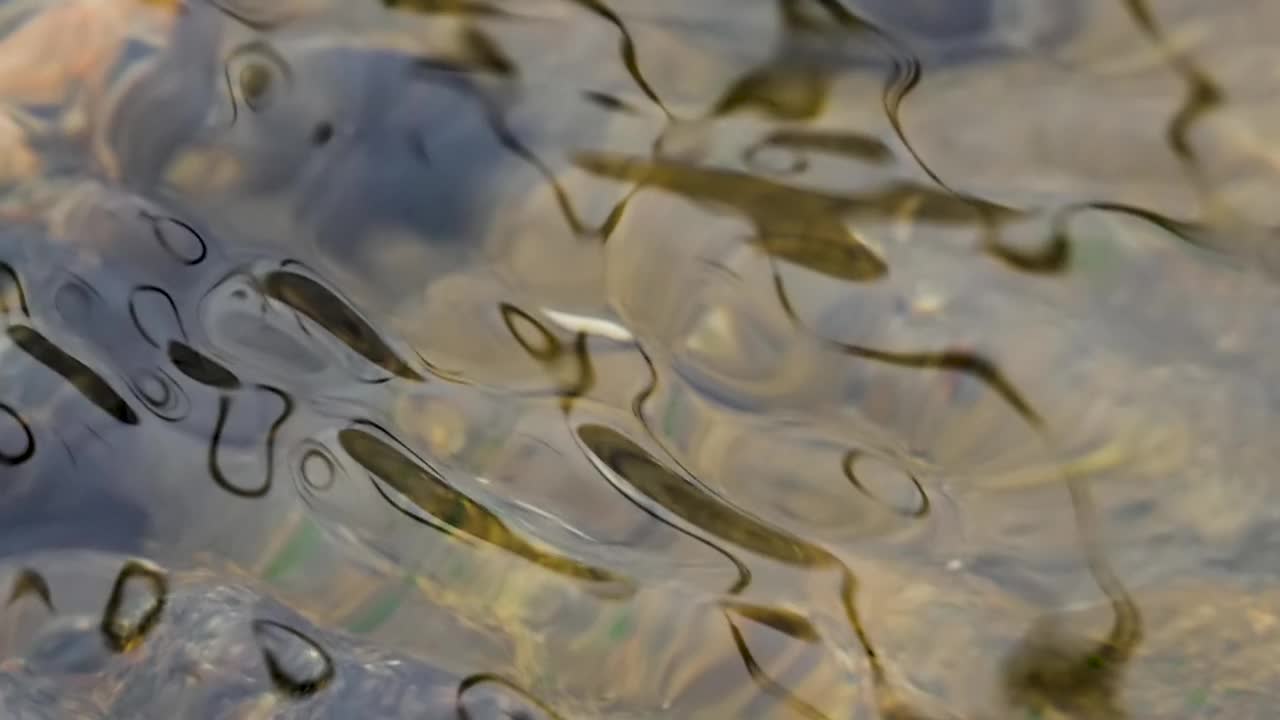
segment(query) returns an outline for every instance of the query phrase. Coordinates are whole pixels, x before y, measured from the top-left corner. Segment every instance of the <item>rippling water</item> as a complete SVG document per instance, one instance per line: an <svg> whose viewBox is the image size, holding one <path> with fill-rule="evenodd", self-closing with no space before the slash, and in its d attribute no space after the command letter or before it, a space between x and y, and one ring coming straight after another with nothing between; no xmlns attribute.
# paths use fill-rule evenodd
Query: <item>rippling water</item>
<svg viewBox="0 0 1280 720"><path fill-rule="evenodd" d="M0 4L0 578L10 588L0 621L0 713L6 717L853 718L1265 718L1280 698L1280 488L1276 488L1280 277L1280 146L1273 32L1280 6L1263 0L383 0L9 0Z"/></svg>

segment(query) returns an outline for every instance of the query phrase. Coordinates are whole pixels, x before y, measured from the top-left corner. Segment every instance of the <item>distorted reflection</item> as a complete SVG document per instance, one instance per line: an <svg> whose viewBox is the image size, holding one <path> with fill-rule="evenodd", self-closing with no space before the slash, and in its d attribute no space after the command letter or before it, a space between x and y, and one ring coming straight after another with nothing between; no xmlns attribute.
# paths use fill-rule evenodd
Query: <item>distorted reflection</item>
<svg viewBox="0 0 1280 720"><path fill-rule="evenodd" d="M1265 74L1280 6L1264 2L1049 0L383 0L0 0L0 578L0 715L150 717L1024 718L1271 717L1280 685L1276 486L1280 277L1276 77Z"/></svg>

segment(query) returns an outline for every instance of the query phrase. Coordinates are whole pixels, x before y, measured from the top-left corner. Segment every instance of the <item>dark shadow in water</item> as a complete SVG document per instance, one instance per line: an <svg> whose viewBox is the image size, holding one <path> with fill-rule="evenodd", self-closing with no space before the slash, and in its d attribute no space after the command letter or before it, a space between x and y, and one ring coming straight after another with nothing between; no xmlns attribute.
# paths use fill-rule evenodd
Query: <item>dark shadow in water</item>
<svg viewBox="0 0 1280 720"><path fill-rule="evenodd" d="M638 501L626 492L620 489L619 493L624 499L653 520L706 547L725 558L734 568L736 575L734 582L723 592L728 595L735 595L744 591L752 583L752 573L745 563L723 548L693 532L667 520L650 508Z"/></svg>
<svg viewBox="0 0 1280 720"><path fill-rule="evenodd" d="M608 592L612 596L627 596L634 592L633 582L604 569L589 566L571 558L552 553L529 542L484 506L451 486L443 478L423 464L411 459L408 450L397 448L364 429L348 428L338 432L339 441L343 449L375 478L374 487L400 513L426 526L466 540L478 541L501 549L549 571L591 584L589 588ZM392 497L391 492L398 494L403 500ZM405 500L414 507L405 507Z"/></svg>
<svg viewBox="0 0 1280 720"><path fill-rule="evenodd" d="M490 36L478 28L469 26L461 30L460 40L463 46L458 53L452 54L449 58L419 57L413 60L413 68L425 76L435 73L439 73L436 79L450 79L449 86L468 95L485 92L474 80L478 77L490 76L511 79L519 74L519 69ZM494 95L484 98L482 104L486 104L495 100Z"/></svg>
<svg viewBox="0 0 1280 720"><path fill-rule="evenodd" d="M864 203L890 205L904 196L892 191L877 199L855 201L812 193L741 175L681 167L667 182L653 180L673 168L653 163L634 178L636 164L614 163L616 159L593 153L586 162L608 177L611 167L624 169L611 176L660 186L696 200L732 207L756 223L759 246L772 256L848 280L870 281L887 273L886 264L850 233L838 215ZM723 540L784 563L808 567L838 566L843 570L842 597L848 617L866 652L879 688L884 691L885 675L854 608L855 576L832 555L751 516L693 485L616 431L588 424L577 430L582 442L631 486L673 514ZM345 429L338 435L344 450L372 474L446 526L428 522L435 529L492 544L554 572L594 582L626 582L611 573L548 554L517 535L494 514L394 447L363 430ZM405 379L421 380L354 310L318 283L299 274L280 271L267 277L268 288L275 282L275 298L293 306L370 361ZM902 367L940 369L972 374L993 389L1035 427L1043 428L1043 421L989 360L964 353L896 353L855 346L841 346L849 355ZM1092 522L1080 520L1092 571L1115 608L1116 623L1108 642L1091 654L1110 666L1122 666L1142 636L1137 610L1096 550ZM32 329L20 327L18 339L10 328L10 338L31 355L67 379L100 408L132 413L122 399L84 365L61 352ZM579 379L563 391L568 400L583 394L594 380L583 334L577 334L571 353L542 324L517 309L523 320L533 323L544 343L528 342L513 326L504 307L504 318L527 352L548 364L572 356L579 364ZM772 77L746 78L726 96L726 108L759 104L806 116L822 106L814 91L801 92L792 106L780 100ZM226 369L181 342L169 345L170 360L191 378L224 391L239 387L239 381ZM795 711L810 717L823 716L763 673L746 646L742 635L726 613L739 652L753 679L769 694L781 694ZM886 111L896 118L897 106L919 79L919 66L908 63L891 75L886 92ZM629 35L618 17L596 0L574 0L614 23L622 34L622 56L638 82L642 83ZM549 170L508 133L503 140L540 168L554 186L572 226L582 229ZM754 613L772 627L807 637L817 631L790 618ZM1014 255L1010 263L1053 267L1065 261L1065 245L1049 249L1046 260L1026 261ZM464 691L482 682L495 682L524 693L501 678L474 675L458 687L459 717L469 717L460 702ZM1093 517L1086 487L1071 485L1078 518ZM858 19L833 0L819 3L833 17L852 28ZM232 399L223 395L211 448L210 467ZM805 27L799 1L779 3L797 29ZM946 209L950 200L934 194L936 218L960 218ZM377 490L403 513L422 523L422 515L405 509L376 482ZM956 195L967 221L972 221L973 203ZM83 385L84 372L96 380L97 401ZM283 412L268 437L268 457L275 431L290 412ZM498 55L490 56L488 69L503 69ZM930 191L911 188L913 198ZM104 402L101 387L115 396ZM661 106L646 84L641 87ZM606 229L620 216L621 204ZM455 4L439 0L437 8Z"/></svg>
<svg viewBox="0 0 1280 720"><path fill-rule="evenodd" d="M84 397L119 422L128 425L138 425L138 416L123 398L111 388L103 378L86 365L59 348L36 330L23 325L11 325L6 331L9 338L15 345L41 364L64 379Z"/></svg>
<svg viewBox="0 0 1280 720"><path fill-rule="evenodd" d="M1092 202L1065 206L1058 213L1066 217L1075 212L1095 210L1130 216L1147 222L1192 244L1202 245L1204 241L1199 237L1209 229L1201 225L1173 219L1144 208L1113 202Z"/></svg>
<svg viewBox="0 0 1280 720"><path fill-rule="evenodd" d="M1073 702L1085 702L1091 717L1122 719L1126 717L1116 696L1125 667L1143 638L1141 612L1110 566L1100 542L1095 509L1086 478L1063 475L1063 481L1070 494L1081 546L1091 575L1112 606L1114 621L1109 637L1100 643L1087 643L1073 637L1046 633L1044 624L1033 628L1004 666L1005 699L1015 706L1032 707L1039 705L1069 706ZM1057 446L1048 423L990 360L968 352L908 353L892 352L824 340L840 351L856 357L904 368L952 370L973 376L998 393L1059 457ZM940 717L937 712L923 712L893 688L855 608L856 578L843 564L844 574L841 595L848 619L867 654L882 716L896 720L923 720ZM779 302L797 328L809 332L795 314L780 283L777 287Z"/></svg>
<svg viewBox="0 0 1280 720"><path fill-rule="evenodd" d="M0 452L0 466L14 466L22 464L34 457L36 450L36 443L34 434L28 422L13 408L7 404L0 404L0 414L6 415L17 425L23 436L22 444L19 449L14 452Z"/></svg>
<svg viewBox="0 0 1280 720"><path fill-rule="evenodd" d="M13 582L6 606L12 605L22 598L28 595L36 596L49 612L56 612L49 586L45 578L38 572L30 568L22 568Z"/></svg>
<svg viewBox="0 0 1280 720"><path fill-rule="evenodd" d="M24 289L18 274L10 264L0 261L0 275L8 279L0 283L0 313L8 313L17 310L24 316L30 317L30 313ZM15 298L17 302L17 307L12 307L11 303ZM15 297L10 299L10 287Z"/></svg>
<svg viewBox="0 0 1280 720"><path fill-rule="evenodd" d="M643 94L652 102L668 117L672 116L659 97L650 85L640 70L638 56L635 44L626 25L618 15L600 0L568 0L603 19L615 28L619 34L619 56L630 77Z"/></svg>
<svg viewBox="0 0 1280 720"><path fill-rule="evenodd" d="M753 242L765 252L819 273L854 282L868 282L884 276L888 270L883 260L848 230L841 215L862 203L872 207L898 195L892 188L881 195L850 199L797 188L743 173L702 167L671 161L651 161L636 157L603 152L583 152L573 159L577 167L597 176L665 190L691 200L730 210L746 217L755 225L757 234Z"/></svg>
<svg viewBox="0 0 1280 720"><path fill-rule="evenodd" d="M1144 635L1140 609L1119 580L1103 553L1096 524L1096 511L1088 485L1084 478L1068 478L1067 482L1082 547L1091 573L1110 604L1114 622L1107 637L1100 642L1092 642L1061 627L1064 618L1045 617L1032 628L1004 663L1004 686L1007 700L1016 706L1038 709L1047 706L1082 716L1104 720L1122 720L1128 716L1121 703L1120 693L1124 673Z"/></svg>
<svg viewBox="0 0 1280 720"><path fill-rule="evenodd" d="M803 567L821 567L836 564L837 560L824 550L738 510L713 495L699 489L692 483L661 464L644 449L617 431L602 425L586 424L578 427L576 431L580 439L590 452L632 487L668 511L690 524L734 545L785 564Z"/></svg>
<svg viewBox="0 0 1280 720"><path fill-rule="evenodd" d="M1015 269L1036 273L1061 273L1067 266L1069 251L1065 236L1053 235L1045 247L1036 251L1017 250L1002 244L999 227L1010 217L1010 211L962 192L947 184L918 152L902 126L902 102L921 80L922 62L916 51L928 52L930 61L945 65L997 58L1012 51L993 36L998 10L990 1L912 4L889 0L878 10L897 19L901 27L889 29L835 0L776 0L783 38L770 60L742 75L726 89L711 111L712 118L753 110L785 123L812 120L823 112L836 77L851 71L872 69L885 73L881 102L892 130L917 166L955 201L967 206L971 221L983 225L984 250ZM744 162L751 167L760 151L772 145L820 149L880 165L893 157L882 141L854 134L820 133L808 138L796 135L805 131L781 131L792 137L768 137L744 151ZM1035 12L1052 14L1050 31L1037 33L1040 45L1058 44L1072 35L1078 26L1079 7L1044 6ZM895 33L914 28L918 47L914 49ZM801 158L788 172L802 172L806 162ZM845 234L831 232L832 245L838 246ZM824 234L812 227L809 233Z"/></svg>
<svg viewBox="0 0 1280 720"><path fill-rule="evenodd" d="M525 352L544 367L556 384L555 394L560 398L562 411L567 414L571 411L574 401L586 395L596 385L596 376L587 346L588 336L582 332L575 333L570 347L566 348L564 343L540 321L530 313L512 304L504 302L499 304L499 312L508 331ZM561 369L567 366L573 367L567 377ZM533 333L531 337L522 327Z"/></svg>
<svg viewBox="0 0 1280 720"><path fill-rule="evenodd" d="M635 183L633 193L645 187L656 187L693 201L735 212L749 219L757 227L753 243L768 255L825 275L852 282L871 282L889 273L886 263L848 229L844 218L868 217L880 221L895 217L903 207L913 207L912 220L935 224L978 226L982 234L985 251L1015 269L1040 274L1060 273L1069 266L1070 252L1067 235L1057 226L1052 227L1048 244L1037 250L1019 250L1002 245L999 231L1004 224L1025 217L1022 211L958 193L945 186L939 192L908 181L897 181L881 189L854 194L833 194L791 186L745 173L666 160L651 160L605 152L582 152L573 159L577 167L600 177ZM834 140L865 146L865 138L835 138ZM820 138L809 142L831 142L833 138Z"/></svg>
<svg viewBox="0 0 1280 720"><path fill-rule="evenodd" d="M171 294L159 286L151 285L141 285L134 288L130 294L129 305L130 318L143 340L156 349L161 349L160 339L153 337L145 328L139 312L139 298L144 295L155 295L161 297L170 311L178 329L183 338L187 338L186 331L177 305Z"/></svg>
<svg viewBox="0 0 1280 720"><path fill-rule="evenodd" d="M630 486L681 519L727 543L785 564L807 568L835 568L841 576L841 603L852 629L863 648L872 672L872 681L881 705L888 708L896 696L854 604L856 580L852 572L844 563L824 549L808 543L736 509L660 464L646 451L618 432L605 426L588 424L579 427L577 432L585 447ZM726 615L739 653L753 681L766 693L781 700L793 711L810 718L823 718L823 714L767 675L752 656L740 632L729 617L728 611L738 612L798 639L817 638L817 630L805 620L780 611L726 603Z"/></svg>
<svg viewBox="0 0 1280 720"><path fill-rule="evenodd" d="M785 616L782 611L752 608L744 612L744 608L725 608L723 616L729 628L736 649L750 678L766 694L777 699L791 712L812 720L828 720L828 716L798 696L784 685L769 675L754 657L743 634L731 616L736 612L796 638L810 642L817 641L817 631L803 618Z"/></svg>
<svg viewBox="0 0 1280 720"><path fill-rule="evenodd" d="M871 681L881 715L888 720L922 720L939 717L921 714L906 704L894 688L856 607L857 578L847 565L824 549L804 542L738 511L661 465L645 451L612 429L587 425L588 433L597 436L594 443L588 443L579 429L579 437L590 451L632 487L683 519L733 544L785 563L807 567L835 567L840 576L840 602L849 626L862 648L871 672ZM724 608L767 625L794 638L805 641L818 638L817 630L806 620L776 609L725 602ZM781 697L795 711L810 717L822 717L821 713L763 674L743 644L739 642L739 651L752 677L768 694ZM644 404L657 388L658 374L647 353L637 346L649 366L650 382L633 400L632 412L641 422L652 439L660 445L662 441L645 420ZM728 557L742 572L740 583L727 592L733 594L745 588L751 577L746 565L714 543L691 535ZM735 524L744 521L751 532L744 541ZM707 528L701 521L704 516L720 521ZM631 475L625 474L627 467L633 468ZM778 552L779 545L789 552Z"/></svg>
<svg viewBox="0 0 1280 720"><path fill-rule="evenodd" d="M791 610L752 604L730 600L722 600L719 604L726 614L737 615L770 628L794 639L807 643L817 643L821 639L817 629L807 618Z"/></svg>
<svg viewBox="0 0 1280 720"><path fill-rule="evenodd" d="M132 560L127 562L116 577L100 623L100 629L106 643L114 652L125 653L140 645L159 621L168 600L168 578L162 570L148 563Z"/></svg>
<svg viewBox="0 0 1280 720"><path fill-rule="evenodd" d="M433 241L474 235L476 218L488 217L491 208L471 206L488 195L489 186L508 151L533 165L554 189L571 224L577 219L553 173L507 127L505 112L517 67L492 38L476 27L459 27L455 57L438 58L339 40L312 45L277 27L297 13L323 14L312 2L257 3L221 0L219 8L205 2L191 3L177 15L169 41L112 106L103 149L116 153L107 171L142 192L187 193L166 180L167 168L189 147L221 151L243 161L235 187L190 198L193 203L222 210L276 191L291 199L298 228L323 247L345 253L361 251L350 240L374 227L404 227ZM451 144L449 165L424 171L432 161L427 135ZM474 3L441 1L404 9L468 14ZM205 121L213 108L226 114L211 125ZM250 40L228 49L243 34Z"/></svg>
<svg viewBox="0 0 1280 720"><path fill-rule="evenodd" d="M774 119L792 121L811 120L822 112L835 77L846 72L871 69L886 73L882 101L892 128L926 173L937 180L931 169L916 155L902 130L899 118L901 101L917 84L921 76L922 57L937 65L953 65L996 58L1014 51L994 35L998 11L990 0L918 3L890 0L853 3L853 8L836 0L776 0L783 38L770 59L747 72L727 89L716 104L712 115L723 115L749 109L765 113ZM1075 30L1075 11L1054 11L1049 30L1041 39L1047 44L1060 42ZM892 17L896 23L883 22Z"/></svg>
<svg viewBox="0 0 1280 720"><path fill-rule="evenodd" d="M1169 146L1182 163L1202 194L1212 203L1214 198L1189 137L1190 131L1197 120L1221 106L1227 99L1218 84L1184 52L1169 42L1147 0L1121 0L1122 4L1141 30L1161 53L1170 67L1181 77L1186 86L1186 93L1183 103L1170 120L1166 133Z"/></svg>
<svg viewBox="0 0 1280 720"><path fill-rule="evenodd" d="M558 179L558 174L519 137L508 124L504 100L499 96L481 87L472 76L476 69L454 63L423 59L414 64L420 81L440 83L458 92L478 105L490 131L501 147L530 166L540 175L555 198L560 214L574 235L578 237L607 240L620 220L629 198L624 199L609 214L600 227L592 228L583 222L573 205L568 193ZM608 9L593 0L568 0L581 4L617 25L623 32L623 51L634 54L634 48L620 20ZM638 83L647 88L633 59L631 68Z"/></svg>
<svg viewBox="0 0 1280 720"><path fill-rule="evenodd" d="M858 38L860 42L872 41L876 49L877 64L886 63L887 68L882 91L882 105L886 116L895 134L916 163L930 178L943 188L951 190L922 158L904 131L901 122L901 105L905 97L918 85L922 73L920 59L913 54L897 39L866 19L851 13L835 0L815 0L826 10L836 27L845 35ZM786 6L792 6L792 15L804 0L779 0Z"/></svg>
<svg viewBox="0 0 1280 720"><path fill-rule="evenodd" d="M263 288L266 295L291 307L320 326L337 339L370 362L397 377L421 383L425 379L405 363L382 338L379 333L344 300L315 280L299 273L281 270L269 273L263 281Z"/></svg>
<svg viewBox="0 0 1280 720"><path fill-rule="evenodd" d="M900 117L902 100L920 83L922 61L897 37L871 20L835 0L778 0L777 4L783 31L783 40L771 60L743 75L723 94L712 112L717 116L752 109L784 121L813 120L824 110L835 77L852 69L871 67L885 72L882 101L886 116L895 134L916 163L929 177L944 188L948 187L918 153L903 129ZM987 2L952 3L941 13L962 16L982 13ZM944 35L971 23L963 22L949 29L945 22L938 26Z"/></svg>
<svg viewBox="0 0 1280 720"><path fill-rule="evenodd" d="M1040 249L1018 249L1002 244L999 234L999 223L984 213L984 250L989 254L1009 267L1030 274L1053 275L1065 272L1070 266L1072 256L1070 238L1062 224L1060 215L1056 214L1051 219L1048 241Z"/></svg>
<svg viewBox="0 0 1280 720"><path fill-rule="evenodd" d="M882 93L882 106L895 134L917 165L941 188L977 211L983 230L984 251L1016 270L1040 274L1057 274L1067 269L1069 258L1069 245L1065 236L1054 232L1046 246L1038 251L1017 250L1003 244L1000 235L1001 226L1008 217L1006 210L957 189L941 178L919 153L905 131L902 122L902 105L909 94L917 88L922 77L922 61L902 40L884 28L871 25L887 47L886 58L888 66ZM900 11L906 8L906 18L915 21L906 23L920 25L923 20L942 20L936 27L944 36L959 29L961 35L980 29L979 36L993 31L989 24L1000 12L993 2L926 2L927 8L922 8L919 3L886 3L886 10L895 6ZM1041 49L1062 42L1074 33L1078 24L1079 4L1076 0L1057 0L1057 8L1037 11L1055 13L1050 22L1054 27L1036 40ZM1005 50L979 42L969 49L963 43L935 59L945 63L1002 55ZM1024 3L1018 11L1029 14L1037 12L1030 3ZM973 16L982 16L982 21L973 26ZM821 0L833 4L835 0Z"/></svg>
<svg viewBox="0 0 1280 720"><path fill-rule="evenodd" d="M830 345L851 356L903 368L927 370L943 370L962 373L978 380L995 392L1027 422L1038 429L1043 429L1045 422L1007 378L995 363L978 354L956 350L933 352L894 352L850 344L827 341Z"/></svg>
<svg viewBox="0 0 1280 720"><path fill-rule="evenodd" d="M1215 258L1239 269L1260 271L1273 279L1280 279L1280 228L1255 228L1236 226L1216 227L1206 223L1177 220L1141 207L1112 202L1091 202L1065 206L1057 212L1063 225L1072 213L1091 210L1119 214L1147 222L1170 234L1178 241L1212 254Z"/></svg>
<svg viewBox="0 0 1280 720"><path fill-rule="evenodd" d="M186 344L178 341L170 341L168 345L168 356L171 363L185 376L199 383L215 389L231 391L242 387L238 377L224 366Z"/></svg>
<svg viewBox="0 0 1280 720"><path fill-rule="evenodd" d="M282 402L282 409L264 435L265 469L261 484L256 487L243 487L233 483L223 471L218 458L228 418L232 408L233 396L229 394L221 394L218 400L218 413L210 440L207 457L207 466L211 476L221 488L239 497L252 498L265 496L270 490L273 483L275 463L275 448L279 431L294 412L294 401L288 394L281 390L266 385L255 385L254 389L273 395Z"/></svg>
<svg viewBox="0 0 1280 720"><path fill-rule="evenodd" d="M874 57L884 54L883 38L875 28L837 3L802 0L778 0L777 4L783 35L781 43L770 60L742 75L723 93L712 109L712 116L722 116L751 109L781 121L799 121L815 119L824 109L835 77L849 67L859 50Z"/></svg>
<svg viewBox="0 0 1280 720"><path fill-rule="evenodd" d="M437 14L446 15L488 17L501 17L511 15L508 11L494 4L475 0L381 0L384 7L394 11L408 12L431 15Z"/></svg>
<svg viewBox="0 0 1280 720"><path fill-rule="evenodd" d="M185 266L195 266L204 261L209 253L206 241L196 229L186 222L175 218L156 215L142 209L138 215L151 224L154 238L159 246L163 248L173 258ZM177 234L186 238L186 243L175 242L172 234Z"/></svg>
<svg viewBox="0 0 1280 720"><path fill-rule="evenodd" d="M1225 91L1187 52L1170 41L1148 0L1121 0L1122 4L1141 32L1162 55L1166 64L1181 78L1186 88L1183 102L1170 119L1165 131L1167 143L1181 164L1203 203L1206 216L1194 221L1174 220L1145 209L1106 201L1076 204L1065 208L1065 212L1088 208L1109 210L1135 216L1153 223L1192 245L1250 264L1260 264L1273 276L1280 275L1280 258L1274 248L1280 235L1275 228L1249 228L1217 195L1203 168L1190 136L1195 124L1227 103Z"/></svg>
<svg viewBox="0 0 1280 720"><path fill-rule="evenodd" d="M511 720L562 720L562 716L558 714L548 705L535 697L528 691L509 679L493 673L477 673L464 678L457 686L455 701L456 720L481 720L480 717L473 716L464 704L466 694L486 685L490 685L515 695L520 702L526 703L535 710L526 709L516 710L514 715L503 711ZM541 719L532 714L534 710L542 715Z"/></svg>
<svg viewBox="0 0 1280 720"><path fill-rule="evenodd" d="M1032 251L1010 248L999 238L1002 224L1020 213L959 191L941 178L918 152L902 126L902 103L919 84L923 72L920 58L890 32L832 0L778 0L787 39L774 60L742 77L727 91L716 107L715 115L752 108L784 121L810 120L821 113L835 76L853 66L868 65L885 71L882 99L883 110L894 132L917 166L964 210L968 221L982 226L985 251L1016 270L1043 274L1058 274L1067 268L1070 250L1065 235L1053 234L1044 248ZM888 148L879 142L860 137L827 137L810 139L806 144L878 163L887 161ZM990 2L951 3L944 9L934 8L959 29L971 25L971 18L951 17L987 13L984 22L991 21ZM973 54L962 50L948 61L952 62L980 58L991 50L974 48ZM913 189L928 205L946 204L932 191ZM1059 18L1065 26L1073 23L1070 11ZM949 23L937 25L945 35ZM928 209L922 219L930 218Z"/></svg>
<svg viewBox="0 0 1280 720"><path fill-rule="evenodd" d="M743 151L743 162L747 167L757 166L759 154L770 149L778 148L790 151L796 158L788 173L798 173L807 168L807 158L802 154L806 151L814 151L839 156L870 165L887 165L893 161L894 153L880 138L854 131L832 130L795 129L775 130Z"/></svg>
<svg viewBox="0 0 1280 720"><path fill-rule="evenodd" d="M613 478L605 474L605 480L618 490L620 495L654 519L713 550L728 560L735 568L738 574L737 579L733 585L724 592L729 595L734 595L743 591L751 583L752 574L747 565L727 550L713 542L660 517L657 513L636 500L622 488L618 487ZM635 348L641 355L645 362L649 375L647 384L633 399L631 409L633 416L638 419L649 437L661 447L664 447L661 438L649 424L644 408L645 403L657 389L659 378L656 367L643 346L637 343ZM632 485L628 479L622 478L623 482ZM694 476L681 465L689 476ZM612 469L604 459L597 457Z"/></svg>

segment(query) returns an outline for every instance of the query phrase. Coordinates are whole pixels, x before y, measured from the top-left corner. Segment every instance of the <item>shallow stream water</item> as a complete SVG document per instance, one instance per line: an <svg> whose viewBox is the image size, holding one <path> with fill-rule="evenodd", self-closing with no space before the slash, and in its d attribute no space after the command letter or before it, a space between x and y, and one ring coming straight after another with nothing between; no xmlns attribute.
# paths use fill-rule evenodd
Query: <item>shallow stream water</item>
<svg viewBox="0 0 1280 720"><path fill-rule="evenodd" d="M1257 0L8 0L0 3L0 689L3 718L883 718L887 720L1270 718L1280 697L1280 362L1280 69L1273 40L1280 4Z"/></svg>

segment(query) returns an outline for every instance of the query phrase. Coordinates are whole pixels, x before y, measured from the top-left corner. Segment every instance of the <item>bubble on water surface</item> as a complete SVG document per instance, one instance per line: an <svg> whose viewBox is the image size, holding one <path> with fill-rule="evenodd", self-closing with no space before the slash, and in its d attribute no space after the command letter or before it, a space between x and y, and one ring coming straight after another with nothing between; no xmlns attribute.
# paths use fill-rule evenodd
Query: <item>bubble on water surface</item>
<svg viewBox="0 0 1280 720"><path fill-rule="evenodd" d="M514 683L498 676L478 675L466 679L459 685L457 701L457 713L459 720L557 720L561 717L550 708Z"/></svg>
<svg viewBox="0 0 1280 720"><path fill-rule="evenodd" d="M192 226L185 222L172 218L152 216L144 213L143 217L151 223L155 239L172 257L185 265L195 265L204 260L208 252L206 242Z"/></svg>
<svg viewBox="0 0 1280 720"><path fill-rule="evenodd" d="M253 634L259 646L268 675L276 688L286 695L303 697L312 695L320 691L332 681L335 675L335 668L328 654L312 640L299 631L277 621L258 619L252 623Z"/></svg>
<svg viewBox="0 0 1280 720"><path fill-rule="evenodd" d="M313 449L307 451L303 456L301 462L301 470L303 479L311 489L322 492L332 487L334 483L337 470L332 459L325 454L318 450Z"/></svg>
<svg viewBox="0 0 1280 720"><path fill-rule="evenodd" d="M186 417L190 411L190 400L185 392L166 371L158 370L141 370L135 373L130 382L133 392L151 412L162 419L172 422L180 421Z"/></svg>
<svg viewBox="0 0 1280 720"><path fill-rule="evenodd" d="M910 517L920 517L928 513L929 507L928 498L919 482L910 472L878 457L851 450L845 457L843 463L845 475L856 488L898 514Z"/></svg>
<svg viewBox="0 0 1280 720"><path fill-rule="evenodd" d="M159 621L167 600L168 588L167 576L159 567L142 561L130 560L120 571L114 583L101 620L100 629L108 645L113 651L121 653L129 651L140 645Z"/></svg>
<svg viewBox="0 0 1280 720"><path fill-rule="evenodd" d="M225 390L235 390L241 386L240 380L227 368L203 353L182 342L172 341L168 345L168 355L170 360L179 371L187 377L209 387Z"/></svg>
<svg viewBox="0 0 1280 720"><path fill-rule="evenodd" d="M13 325L7 329L8 338L16 345L51 371L60 376L92 403L121 423L135 426L139 421L138 416L123 398L96 372L84 363L60 348L41 333L27 326Z"/></svg>

